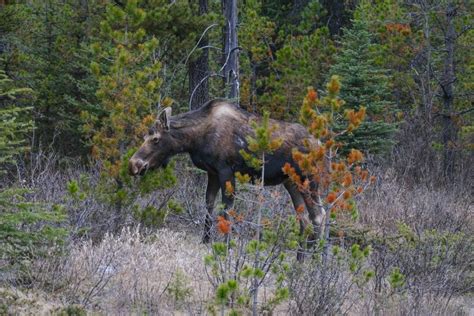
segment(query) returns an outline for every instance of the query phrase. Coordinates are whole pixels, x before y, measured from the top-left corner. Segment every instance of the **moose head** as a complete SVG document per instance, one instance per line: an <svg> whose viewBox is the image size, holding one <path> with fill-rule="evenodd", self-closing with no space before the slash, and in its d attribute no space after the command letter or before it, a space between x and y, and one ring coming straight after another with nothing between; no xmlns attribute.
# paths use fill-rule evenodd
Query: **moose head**
<svg viewBox="0 0 474 316"><path fill-rule="evenodd" d="M139 175L143 175L147 170L166 166L170 157L174 154L172 148L172 138L170 134L170 128L171 108L168 107L160 111L154 124L149 130L147 135L144 137L144 141L141 146L129 160L129 173L134 176Z"/></svg>

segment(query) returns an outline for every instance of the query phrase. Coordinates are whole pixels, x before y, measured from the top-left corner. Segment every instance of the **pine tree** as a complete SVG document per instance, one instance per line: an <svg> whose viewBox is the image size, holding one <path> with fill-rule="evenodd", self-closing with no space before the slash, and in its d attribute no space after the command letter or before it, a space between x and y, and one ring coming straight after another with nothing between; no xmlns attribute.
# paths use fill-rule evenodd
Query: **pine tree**
<svg viewBox="0 0 474 316"><path fill-rule="evenodd" d="M240 78L241 82L240 95L240 106L252 112L257 112L258 90L262 77L261 71L266 68L273 58L271 48L272 39L275 35L275 23L269 18L260 14L261 10L261 1L253 0L247 2L245 6L241 9L240 16L241 21L239 27L239 44L242 48L242 52L240 55Z"/></svg>
<svg viewBox="0 0 474 316"><path fill-rule="evenodd" d="M308 86L322 86L330 64L332 64L335 49L332 41L330 40L327 28L319 28L307 35L289 36L285 38L285 44L275 54L274 61L270 64L273 71L268 77L264 79L262 84L264 92L260 99L260 104L265 108L271 111L274 117L281 118L293 118L297 116L298 112L298 103L305 94L301 92Z"/></svg>
<svg viewBox="0 0 474 316"><path fill-rule="evenodd" d="M408 113L415 105L413 101L413 91L416 87L412 74L412 62L419 48L416 48L422 40L421 34L413 30L409 20L409 15L407 11L407 7L398 1L394 0L383 0L376 3L367 0L363 0L357 7L354 13L355 20L362 20L367 22L368 30L373 36L373 42L378 44L377 51L378 56L377 60L382 67L390 71L390 88L393 92L393 100L397 105L397 109Z"/></svg>
<svg viewBox="0 0 474 316"><path fill-rule="evenodd" d="M330 74L340 76L343 89L340 94L348 109L358 109L363 106L367 112L367 118L357 130L339 137L339 139L353 147L374 153L388 150L393 143L392 136L396 128L396 124L390 122L396 109L392 101L389 86L390 78L387 71L380 66L377 60L378 45L373 43L371 35L368 30L366 22L359 20L355 20L352 28L344 30L344 34L341 43L341 51L336 58L336 63L331 67Z"/></svg>
<svg viewBox="0 0 474 316"><path fill-rule="evenodd" d="M161 63L154 56L155 51L158 47L158 41L155 37L148 38L143 25L147 12L138 6L138 1L128 1L123 8L113 5L109 5L104 19L101 23L100 36L92 46L95 55L94 60L91 64L91 70L99 85L96 95L101 104L102 114L97 114L84 111L81 116L88 123L83 127L91 136L93 156L104 164L105 168L112 177L118 178L122 158L130 148L139 144L144 133L154 120L153 114L161 98L159 88L163 80L157 76L161 68ZM168 106L170 101L166 99L163 104Z"/></svg>
<svg viewBox="0 0 474 316"><path fill-rule="evenodd" d="M319 22L322 15L321 7L317 1L310 1L303 7L286 7L280 8L272 15L266 15L267 10L272 10L270 4L254 0L246 3L241 12L241 24L239 28L239 45L243 48L241 58L241 105L251 111L262 113L266 110L271 112L273 118L295 119L298 114L298 105L308 86L322 87L336 50L326 27L319 27ZM275 14L287 16L288 20L286 18L274 19Z"/></svg>
<svg viewBox="0 0 474 316"><path fill-rule="evenodd" d="M159 41L154 37L148 36L144 28L147 13L141 6L141 1L128 0L124 6L108 5L104 19L101 23L100 36L92 46L94 60L89 67L98 82L96 96L100 102L101 112L82 112L82 117L86 123L83 130L91 136L92 156L103 166L102 185L96 189L101 191L111 209L115 214L111 229L117 230L123 223L126 215L124 209L133 205L137 194L148 193L154 189L173 185L175 180L170 167L161 174L148 172L139 188L132 186L127 170L128 160L136 146L142 143L142 138L155 119L154 113L157 109L157 105L168 106L172 103L171 99L162 97L159 89L163 80L158 76L162 65L156 56ZM141 217L151 212L147 209L137 215Z"/></svg>
<svg viewBox="0 0 474 316"><path fill-rule="evenodd" d="M338 76L332 76L327 85L324 98L319 98L316 91L310 87L301 107L300 120L314 138L318 140L317 146L307 142L305 151L294 150L291 155L299 167L299 171L288 162L282 169L297 186L299 191L309 196L314 204L321 208L321 213L329 210L329 216L325 216L324 223L324 256L328 256L330 221L338 216L345 216L349 214L355 219L358 215L357 207L355 201L355 197L363 192L376 178L369 177L369 173L360 166L364 159L362 152L350 144L345 144L337 140L338 136L357 129L361 127L366 117L366 108L360 106L359 110L343 108L345 102L340 98L341 84ZM347 154L341 151L341 147L350 147ZM312 219L313 224L316 229L318 223Z"/></svg>

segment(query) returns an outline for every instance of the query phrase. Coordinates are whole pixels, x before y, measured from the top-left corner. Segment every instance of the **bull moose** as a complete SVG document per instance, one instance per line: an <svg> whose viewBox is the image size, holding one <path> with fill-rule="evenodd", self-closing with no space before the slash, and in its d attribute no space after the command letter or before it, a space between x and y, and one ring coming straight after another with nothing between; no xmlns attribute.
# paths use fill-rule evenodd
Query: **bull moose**
<svg viewBox="0 0 474 316"><path fill-rule="evenodd" d="M189 153L193 163L196 167L207 172L208 179L206 193L206 206L208 212L206 216L203 242L209 242L212 223L212 215L218 190L225 192L228 180L235 188L235 179L234 175L237 171L257 179L261 176L260 172L248 166L239 152L242 149L247 149L247 136L255 134L250 124L252 120L258 122L261 118L245 111L233 104L225 100L212 100L196 110L171 117L171 107L162 110L153 126L145 137L142 145L129 161L129 170L131 175L143 174L146 170L165 166L169 159L173 156L180 153ZM311 197L301 193L282 171L284 165L287 161L299 170L292 157L292 150L296 148L301 151L307 151L304 145L305 139L314 144L314 140L302 125L280 121L270 120L269 124L278 126L273 135L283 140L282 144L279 149L266 156L264 180L264 185L272 185L283 184L290 196L295 209L301 205L305 205L308 216L313 225L316 238L320 234L324 211L316 206ZM233 204L233 197L226 194L221 194L223 203L228 210ZM305 227L304 221L300 221L302 231Z"/></svg>

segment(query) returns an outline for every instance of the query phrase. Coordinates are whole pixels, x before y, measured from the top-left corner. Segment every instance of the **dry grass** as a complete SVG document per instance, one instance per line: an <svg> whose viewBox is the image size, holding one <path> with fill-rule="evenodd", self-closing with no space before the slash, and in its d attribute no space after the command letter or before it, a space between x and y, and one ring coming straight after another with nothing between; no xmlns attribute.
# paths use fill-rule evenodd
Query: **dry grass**
<svg viewBox="0 0 474 316"><path fill-rule="evenodd" d="M49 315L55 311L60 309L64 306L60 301L54 298L50 294L37 290L28 290L17 287L5 286L6 287L0 286L0 315Z"/></svg>
<svg viewBox="0 0 474 316"><path fill-rule="evenodd" d="M94 241L71 238L63 257L50 257L37 261L31 272L32 289L13 288L8 284L0 286L0 307L6 307L8 312L14 314L48 314L72 306L78 306L91 313L110 314L156 314L160 315L181 314L191 315L208 314L207 307L215 299L214 289L206 273L203 259L210 251L201 241L204 214L204 187L205 176L185 168L178 170L178 186L175 197L184 207L185 213L169 217L164 229L149 231L137 228L125 228L120 235L104 234L102 227L107 227L107 213L102 204L90 198L75 206L65 199L67 181L78 177L80 170L69 169L65 172L55 171L54 163L46 161L44 165L35 167L23 178L25 185L37 191L33 199L65 204L68 209L73 232L82 227L91 227L100 233ZM472 272L473 253L468 238L460 240L449 249L451 255L435 268L429 265L441 248L428 239L416 246L390 249L383 244L375 244L369 263L376 269L379 279L369 282L366 286L334 299L348 301L337 304L351 306L348 315L373 314L376 309L384 315L446 315L455 313L461 315L472 313ZM369 231L371 236L383 238L399 234L399 224L404 222L418 237L432 230L450 235L461 233L469 237L474 229L474 205L469 185L448 188L402 182L390 171L377 172L379 180L373 189L365 194L359 204L360 218L355 226ZM292 211L287 195L281 187L268 191L269 210L286 214ZM407 277L408 283L402 290L392 290L387 279L393 266L400 267ZM252 213L254 196L251 192L241 192L237 207ZM275 314L294 314L290 300L277 308ZM274 290L272 280L268 279L261 292L262 300ZM335 275L348 278L346 271L335 271ZM89 172L93 181L96 174Z"/></svg>
<svg viewBox="0 0 474 316"><path fill-rule="evenodd" d="M212 296L211 287L204 270L203 258L207 248L201 244L198 237L166 229L159 230L152 234L145 234L138 229L124 229L119 236L105 235L102 241L96 244L89 241L76 244L59 267L55 266L53 271L43 264L37 276L42 284L49 284L61 293L62 300L65 305L78 304L92 311L109 314L150 313L155 314L169 314L178 311L188 314L200 314L205 307L204 303Z"/></svg>
<svg viewBox="0 0 474 316"><path fill-rule="evenodd" d="M376 309L389 315L471 315L473 311L474 277L472 273L474 254L472 231L474 231L474 201L470 187L465 185L468 181L448 187L438 187L430 183L411 185L396 179L393 172L389 170L384 172L378 172L380 179L374 188L365 195L359 204L361 218L358 225L369 232L368 240L372 240L373 252L369 259L376 273L376 277L367 289L364 302L358 306L359 313L370 313ZM404 286L396 290L389 288L388 281L390 273L395 267L400 269L406 278Z"/></svg>
<svg viewBox="0 0 474 316"><path fill-rule="evenodd" d="M472 186L466 186L458 184L453 184L448 187L437 187L430 183L423 183L412 185L395 179L394 171L392 169L376 172L379 179L374 187L365 194L359 204L361 218L360 221L362 225L369 226L375 230L394 230L398 222L403 222L420 232L427 229L438 229L452 232L467 231L474 228L474 199L472 195Z"/></svg>

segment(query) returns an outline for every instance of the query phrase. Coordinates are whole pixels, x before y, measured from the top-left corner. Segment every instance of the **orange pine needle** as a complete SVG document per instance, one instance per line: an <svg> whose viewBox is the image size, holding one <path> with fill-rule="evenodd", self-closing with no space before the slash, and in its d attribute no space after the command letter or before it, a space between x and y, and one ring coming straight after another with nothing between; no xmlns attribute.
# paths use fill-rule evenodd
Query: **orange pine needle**
<svg viewBox="0 0 474 316"><path fill-rule="evenodd" d="M352 194L350 191L345 191L343 194L343 198L347 200L347 199L351 198Z"/></svg>
<svg viewBox="0 0 474 316"><path fill-rule="evenodd" d="M225 185L226 195L230 196L231 195L234 193L234 188L231 182L230 181L226 181Z"/></svg>
<svg viewBox="0 0 474 316"><path fill-rule="evenodd" d="M308 99L312 102L316 101L317 97L317 92L313 89L315 88L310 87L309 89L308 87L308 91L307 95Z"/></svg>
<svg viewBox="0 0 474 316"><path fill-rule="evenodd" d="M328 203L332 203L336 200L337 196L335 192L330 192L327 197L326 200Z"/></svg>
<svg viewBox="0 0 474 316"><path fill-rule="evenodd" d="M222 234L227 234L230 232L231 226L231 222L225 219L224 216L218 216L217 218L218 224L217 222L217 227L218 231Z"/></svg>
<svg viewBox="0 0 474 316"><path fill-rule="evenodd" d="M352 175L350 173L346 173L343 179L342 184L345 187L347 187L351 185L352 183Z"/></svg>
<svg viewBox="0 0 474 316"><path fill-rule="evenodd" d="M299 214L303 213L305 209L304 204L299 205L296 209L296 212Z"/></svg>
<svg viewBox="0 0 474 316"><path fill-rule="evenodd" d="M371 176L370 178L370 182L371 184L375 183L376 179L376 177L375 176Z"/></svg>

